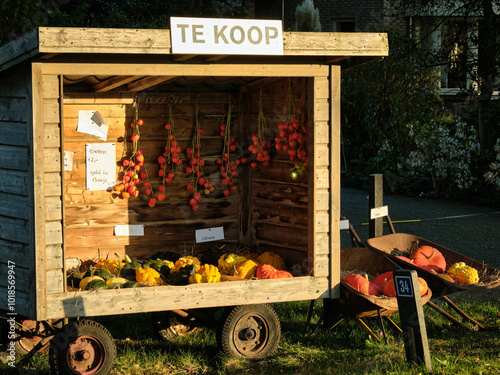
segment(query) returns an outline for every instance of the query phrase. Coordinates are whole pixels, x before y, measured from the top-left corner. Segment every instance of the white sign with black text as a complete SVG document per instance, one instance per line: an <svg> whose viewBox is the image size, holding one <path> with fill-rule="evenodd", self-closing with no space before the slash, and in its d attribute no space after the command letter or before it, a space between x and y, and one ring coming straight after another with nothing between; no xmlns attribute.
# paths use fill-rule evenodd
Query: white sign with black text
<svg viewBox="0 0 500 375"><path fill-rule="evenodd" d="M224 231L222 226L220 227L215 227L204 229L197 230L195 231L195 235L196 243L210 242L212 241L223 240L224 238Z"/></svg>
<svg viewBox="0 0 500 375"><path fill-rule="evenodd" d="M171 17L170 22L172 53L192 54L255 55L283 55L282 21L270 20L224 19Z"/></svg>

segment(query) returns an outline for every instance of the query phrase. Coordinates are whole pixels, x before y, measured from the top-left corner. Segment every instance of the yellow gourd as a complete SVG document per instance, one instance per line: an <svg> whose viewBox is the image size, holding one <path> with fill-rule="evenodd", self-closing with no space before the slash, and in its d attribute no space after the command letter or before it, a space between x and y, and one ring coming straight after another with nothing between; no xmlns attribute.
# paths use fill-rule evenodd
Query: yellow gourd
<svg viewBox="0 0 500 375"><path fill-rule="evenodd" d="M200 269L196 271L195 275L190 276L189 281L190 284L197 283L210 283L219 282L221 277L218 267L210 264L203 264Z"/></svg>
<svg viewBox="0 0 500 375"><path fill-rule="evenodd" d="M163 281L160 274L155 270L152 268L146 267L148 268L138 268L135 270L137 283L138 282L140 285L151 286L159 285L163 284Z"/></svg>
<svg viewBox="0 0 500 375"><path fill-rule="evenodd" d="M196 257L190 256L186 256L179 258L175 263L174 267L170 270L171 273L179 271L182 267L187 266L185 265L193 264L196 266L196 270L200 269L201 264L200 260Z"/></svg>
<svg viewBox="0 0 500 375"><path fill-rule="evenodd" d="M126 263L121 263L117 260L112 260L104 258L103 258L99 260L100 261L93 266L96 268L101 268L106 269L112 273L113 274L117 275L120 268L120 264L122 266Z"/></svg>
<svg viewBox="0 0 500 375"><path fill-rule="evenodd" d="M255 276L256 271L259 266L259 265L256 261L250 260L246 260L246 261L239 263L236 267L235 265L233 276L243 278L249 279Z"/></svg>
<svg viewBox="0 0 500 375"><path fill-rule="evenodd" d="M234 267L243 262L247 260L248 259L244 257L233 253L227 253L222 256L218 261L218 267L221 273L228 275L232 275L234 271Z"/></svg>
<svg viewBox="0 0 500 375"><path fill-rule="evenodd" d="M463 262L459 262L454 264L448 269L447 273L457 282L463 284L474 284L479 282L479 278L477 270L475 268L468 266Z"/></svg>
<svg viewBox="0 0 500 375"><path fill-rule="evenodd" d="M104 281L104 279L98 276L94 276L96 275L92 276L89 276L82 279L79 284L79 288L83 290L85 290L86 289L88 284L93 282L100 281Z"/></svg>
<svg viewBox="0 0 500 375"><path fill-rule="evenodd" d="M270 264L274 266L276 268L280 270L285 270L286 268L284 260L281 256L272 252L267 251L263 253L257 258L257 261L261 264Z"/></svg>

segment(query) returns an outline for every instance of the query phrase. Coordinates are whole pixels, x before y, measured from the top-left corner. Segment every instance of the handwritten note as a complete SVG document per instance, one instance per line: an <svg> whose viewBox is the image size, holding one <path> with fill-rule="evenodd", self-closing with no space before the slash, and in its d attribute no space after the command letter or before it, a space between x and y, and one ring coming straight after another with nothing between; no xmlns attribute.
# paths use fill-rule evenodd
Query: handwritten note
<svg viewBox="0 0 500 375"><path fill-rule="evenodd" d="M96 144L86 144L86 186L87 190L107 190L112 188L116 181L116 147L115 143L98 143Z"/></svg>

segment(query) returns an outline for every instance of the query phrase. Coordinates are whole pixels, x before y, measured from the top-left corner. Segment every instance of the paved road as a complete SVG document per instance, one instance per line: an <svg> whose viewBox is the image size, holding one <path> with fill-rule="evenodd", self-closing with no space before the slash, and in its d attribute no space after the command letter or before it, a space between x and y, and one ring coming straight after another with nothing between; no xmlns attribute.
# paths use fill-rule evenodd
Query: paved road
<svg viewBox="0 0 500 375"><path fill-rule="evenodd" d="M388 205L389 215L394 224L396 232L412 234L421 237L476 260L487 264L500 270L500 209L453 202L416 198L394 195L384 195L384 205ZM343 188L341 192L341 205L342 215L349 219L355 230L364 241L368 238L368 226L363 224L368 222L369 214L367 191L347 188ZM351 247L350 241L347 234L342 234L342 247ZM387 226L383 226L385 233L389 233Z"/></svg>

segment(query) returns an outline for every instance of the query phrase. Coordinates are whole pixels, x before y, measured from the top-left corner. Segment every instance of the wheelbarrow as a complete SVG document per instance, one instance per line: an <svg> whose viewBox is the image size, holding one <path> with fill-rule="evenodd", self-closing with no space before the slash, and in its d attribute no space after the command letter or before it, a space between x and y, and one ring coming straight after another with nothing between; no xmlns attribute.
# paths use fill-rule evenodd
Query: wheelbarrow
<svg viewBox="0 0 500 375"><path fill-rule="evenodd" d="M390 316L398 311L397 297L379 296L374 296L362 293L344 281L344 277L351 273L366 273L370 279L383 273L400 269L397 265L388 259L385 255L364 246L362 242L352 226L349 223L349 231L354 245L361 246L341 249L340 259L341 267L341 273L340 298L333 300L332 304L335 310L339 315L334 324L326 328L333 329L347 317L352 318L369 334L378 341L382 340L372 331L362 319L365 318L379 318L383 331L384 338L386 335L382 318L385 318L399 333L401 330L392 320ZM432 288L429 287L427 292L421 299L423 305L429 302L433 295ZM312 309L313 300L311 304L310 314ZM308 315L308 323L310 320L310 315ZM322 322L323 316L318 324Z"/></svg>
<svg viewBox="0 0 500 375"><path fill-rule="evenodd" d="M366 240L366 246L376 252L384 256L400 268L409 269L417 271L419 277L424 279L432 290L433 298L441 298L454 310L460 315L482 329L485 329L482 325L466 314L447 297L448 295L466 291L477 291L494 288L500 285L500 272L494 268L439 245L423 238L414 235L402 233L395 233L389 217L386 218L392 233ZM397 257L401 255L408 257L412 250L421 245L432 246L441 252L446 260L448 267L457 262L463 262L469 266L476 268L480 279L478 283L469 285L454 283L448 281L433 273L401 259ZM437 311L450 320L460 325L465 328L471 329L465 325L431 301L426 304Z"/></svg>

